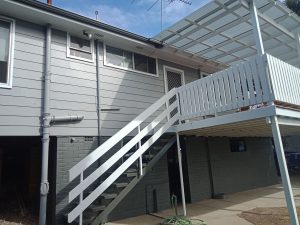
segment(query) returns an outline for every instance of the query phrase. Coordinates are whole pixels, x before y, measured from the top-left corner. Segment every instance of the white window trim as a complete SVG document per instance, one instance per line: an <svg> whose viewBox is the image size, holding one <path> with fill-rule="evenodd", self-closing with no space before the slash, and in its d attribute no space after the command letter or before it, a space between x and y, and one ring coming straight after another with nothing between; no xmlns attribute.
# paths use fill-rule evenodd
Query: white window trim
<svg viewBox="0 0 300 225"><path fill-rule="evenodd" d="M106 50L106 44L102 44L104 45L104 58L103 62L104 66L108 67L115 68L127 71L131 71L132 72L149 76L158 77L159 77L158 72L158 61L157 57L150 57L155 59L156 67L156 74L149 73L133 69L129 68L125 68L123 67L110 64L107 63ZM143 54L131 51L126 50L121 48L119 48L119 49L127 51L132 53L133 67L134 68L135 68L134 55L134 53L143 55ZM144 56L149 57L149 56L144 55ZM113 45L112 47L114 47ZM116 48L118 48L117 46Z"/></svg>
<svg viewBox="0 0 300 225"><path fill-rule="evenodd" d="M70 41L71 34L67 33L67 57L70 58L83 61L88 62L94 63L95 61L94 46L94 42L91 38L91 40L89 40L91 44L91 51L92 58L91 60L89 59L84 58L71 55L70 52L71 44L70 46L71 40ZM89 53L91 52L86 51L82 51L84 52ZM78 38L82 38L82 39L84 38L80 37Z"/></svg>
<svg viewBox="0 0 300 225"><path fill-rule="evenodd" d="M185 77L184 70L179 69L172 67L164 65L163 67L164 75L165 91L165 93L168 93L168 88L167 75L167 71L176 72L174 73L178 73L182 76L181 77L182 86L185 85Z"/></svg>
<svg viewBox="0 0 300 225"><path fill-rule="evenodd" d="M8 63L7 78L7 82L6 84L2 83L0 83L0 88L7 88L11 89L12 88L13 76L13 63L14 57L15 39L15 21L14 19L2 16L0 16L0 20L2 21L9 22L10 24L10 33L9 48Z"/></svg>

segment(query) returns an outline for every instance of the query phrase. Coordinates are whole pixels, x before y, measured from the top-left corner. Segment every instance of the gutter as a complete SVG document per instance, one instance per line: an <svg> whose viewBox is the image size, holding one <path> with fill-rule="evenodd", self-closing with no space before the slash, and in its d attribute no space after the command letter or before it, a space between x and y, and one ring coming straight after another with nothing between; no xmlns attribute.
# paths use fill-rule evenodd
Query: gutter
<svg viewBox="0 0 300 225"><path fill-rule="evenodd" d="M93 19L79 15L63 9L56 7L52 5L49 5L39 1L33 0L12 0L12 1L33 7L40 10L46 11L46 12L55 14L67 18L87 24L96 27L96 28L111 32L139 41L149 44L150 44L156 48L162 48L163 46L162 42L156 41L151 38L147 38L137 34L118 28L115 27Z"/></svg>

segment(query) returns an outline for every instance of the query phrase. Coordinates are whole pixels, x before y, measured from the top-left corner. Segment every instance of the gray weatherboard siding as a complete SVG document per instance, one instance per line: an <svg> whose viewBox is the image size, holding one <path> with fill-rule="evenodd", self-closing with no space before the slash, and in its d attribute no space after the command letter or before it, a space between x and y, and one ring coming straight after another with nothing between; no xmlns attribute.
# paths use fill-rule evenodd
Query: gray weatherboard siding
<svg viewBox="0 0 300 225"><path fill-rule="evenodd" d="M6 136L15 135L21 136L40 135L40 117L42 109L42 96L45 55L45 27L16 19L16 29L13 77L13 87L9 89L0 88L0 125L4 128L0 130L0 135ZM84 115L84 120L76 123L56 124L49 129L52 136L97 136L97 88L96 63L92 63L67 57L67 32L53 29L51 48L51 77L50 110L51 115L59 116L72 115ZM163 65L170 66L185 70L186 84L198 78L198 71L190 68L161 60L158 60L159 77L155 77L125 70L108 67L103 65L103 45L100 43L100 53L99 57L100 69L100 96L102 109L121 109L117 112L101 112L101 135L110 137L158 99L165 94L164 86Z"/></svg>

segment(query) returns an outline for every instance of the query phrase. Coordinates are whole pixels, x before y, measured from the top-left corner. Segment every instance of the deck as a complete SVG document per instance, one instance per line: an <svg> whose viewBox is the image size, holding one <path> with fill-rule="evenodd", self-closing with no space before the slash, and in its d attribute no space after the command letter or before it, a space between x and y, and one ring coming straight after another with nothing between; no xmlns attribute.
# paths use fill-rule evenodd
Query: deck
<svg viewBox="0 0 300 225"><path fill-rule="evenodd" d="M210 136L218 136L239 137L243 136L258 137L272 137L270 117L277 116L278 120L283 136L288 135L295 135L300 133L300 73L299 69L284 62L272 56L266 54L261 56L256 56L247 61L234 66L188 84L182 87L178 88L178 96L180 108L180 116L181 124L175 126L170 130L187 135Z"/></svg>

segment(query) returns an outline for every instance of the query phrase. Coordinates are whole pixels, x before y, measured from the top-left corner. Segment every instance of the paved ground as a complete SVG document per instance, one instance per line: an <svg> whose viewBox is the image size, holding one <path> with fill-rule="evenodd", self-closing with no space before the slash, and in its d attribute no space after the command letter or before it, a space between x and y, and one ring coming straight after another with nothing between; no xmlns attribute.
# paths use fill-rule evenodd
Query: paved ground
<svg viewBox="0 0 300 225"><path fill-rule="evenodd" d="M238 216L241 212L253 209L257 207L286 207L286 206L282 185L276 185L272 186L228 195L222 200L215 200L211 199L187 205L188 217L203 220L209 225L222 225L226 224L235 225L251 225L251 224ZM158 225L162 220L156 217L148 215L139 216L106 224L109 225ZM300 206L300 177L296 178L291 179L296 203L297 206ZM163 217L168 217L172 215L172 210L166 210L155 215Z"/></svg>

